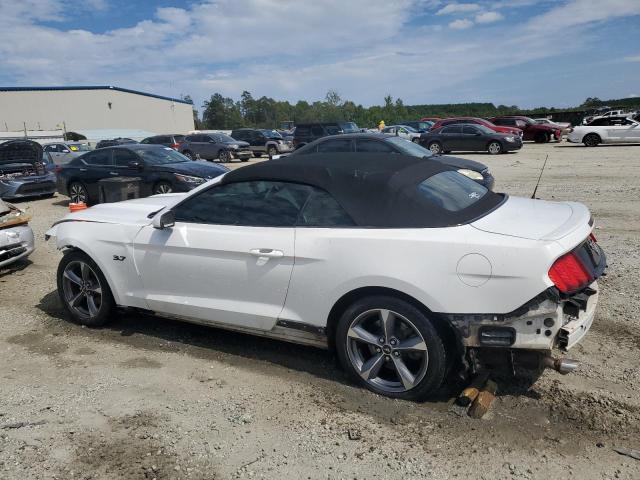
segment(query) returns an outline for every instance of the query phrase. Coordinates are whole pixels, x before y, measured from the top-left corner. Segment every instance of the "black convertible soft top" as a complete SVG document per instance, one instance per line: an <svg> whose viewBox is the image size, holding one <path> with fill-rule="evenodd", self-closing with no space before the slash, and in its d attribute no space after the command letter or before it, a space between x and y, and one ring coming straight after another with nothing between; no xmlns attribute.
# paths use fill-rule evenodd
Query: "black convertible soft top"
<svg viewBox="0 0 640 480"><path fill-rule="evenodd" d="M305 155L304 161L294 156L258 163L229 172L221 180L221 184L263 180L300 183L310 185L325 190L337 200L358 226L377 228L416 228L452 226L468 223L486 214L502 203L504 196L488 191L466 208L455 211L444 209L421 194L418 184L439 173L456 170L440 163L411 156L384 153L365 155L354 153L320 153ZM476 183L463 177L467 181L476 187Z"/></svg>

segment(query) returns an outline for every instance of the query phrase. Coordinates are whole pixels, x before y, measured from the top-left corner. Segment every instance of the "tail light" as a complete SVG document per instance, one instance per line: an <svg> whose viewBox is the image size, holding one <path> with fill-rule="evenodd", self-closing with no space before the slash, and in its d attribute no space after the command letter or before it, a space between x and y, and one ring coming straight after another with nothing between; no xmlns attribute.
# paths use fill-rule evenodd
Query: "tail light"
<svg viewBox="0 0 640 480"><path fill-rule="evenodd" d="M572 293L588 285L591 281L591 277L574 252L569 252L555 261L548 273L549 277L558 289L563 293Z"/></svg>
<svg viewBox="0 0 640 480"><path fill-rule="evenodd" d="M61 172L62 170L62 166L60 165L55 165L54 170L54 171L56 174Z"/></svg>
<svg viewBox="0 0 640 480"><path fill-rule="evenodd" d="M175 150L178 150L181 144L182 143L174 143L170 145L169 146L169 147Z"/></svg>

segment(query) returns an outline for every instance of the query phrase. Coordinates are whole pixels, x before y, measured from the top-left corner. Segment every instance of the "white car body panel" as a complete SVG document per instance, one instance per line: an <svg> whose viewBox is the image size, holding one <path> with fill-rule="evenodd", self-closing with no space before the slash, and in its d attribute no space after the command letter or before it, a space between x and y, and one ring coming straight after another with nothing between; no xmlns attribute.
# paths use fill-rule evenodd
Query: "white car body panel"
<svg viewBox="0 0 640 480"><path fill-rule="evenodd" d="M591 125L576 126L568 135L568 141L575 143L582 143L585 136L591 133L597 134L605 144L610 143L640 143L640 123L629 119L633 123L629 125L589 126Z"/></svg>

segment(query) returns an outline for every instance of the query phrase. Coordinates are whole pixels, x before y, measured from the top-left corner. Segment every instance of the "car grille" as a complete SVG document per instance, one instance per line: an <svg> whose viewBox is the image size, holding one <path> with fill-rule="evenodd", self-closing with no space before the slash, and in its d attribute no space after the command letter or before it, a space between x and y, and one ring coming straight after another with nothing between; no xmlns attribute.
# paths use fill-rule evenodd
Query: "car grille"
<svg viewBox="0 0 640 480"><path fill-rule="evenodd" d="M26 247L19 244L14 244L0 249L0 262L2 262L20 255L27 251Z"/></svg>
<svg viewBox="0 0 640 480"><path fill-rule="evenodd" d="M30 183L22 185L17 189L16 194L31 194L46 193L50 193L56 189L56 184L53 182L43 182L41 183Z"/></svg>

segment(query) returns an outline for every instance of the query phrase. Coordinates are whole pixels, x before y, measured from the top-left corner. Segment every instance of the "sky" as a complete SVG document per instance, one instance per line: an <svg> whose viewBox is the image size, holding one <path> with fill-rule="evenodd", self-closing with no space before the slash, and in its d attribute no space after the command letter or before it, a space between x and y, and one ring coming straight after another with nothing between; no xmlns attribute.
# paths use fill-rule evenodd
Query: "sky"
<svg viewBox="0 0 640 480"><path fill-rule="evenodd" d="M487 102L530 108L540 106L568 107L581 104L588 96L605 99L640 96L640 0L466 0L458 2L435 0L163 0L158 2L121 0L0 0L0 86L112 85L173 97L190 94L198 107L215 92L238 99L243 90L281 100L323 100L328 89L365 106L383 103L384 95L402 99L405 104Z"/></svg>

